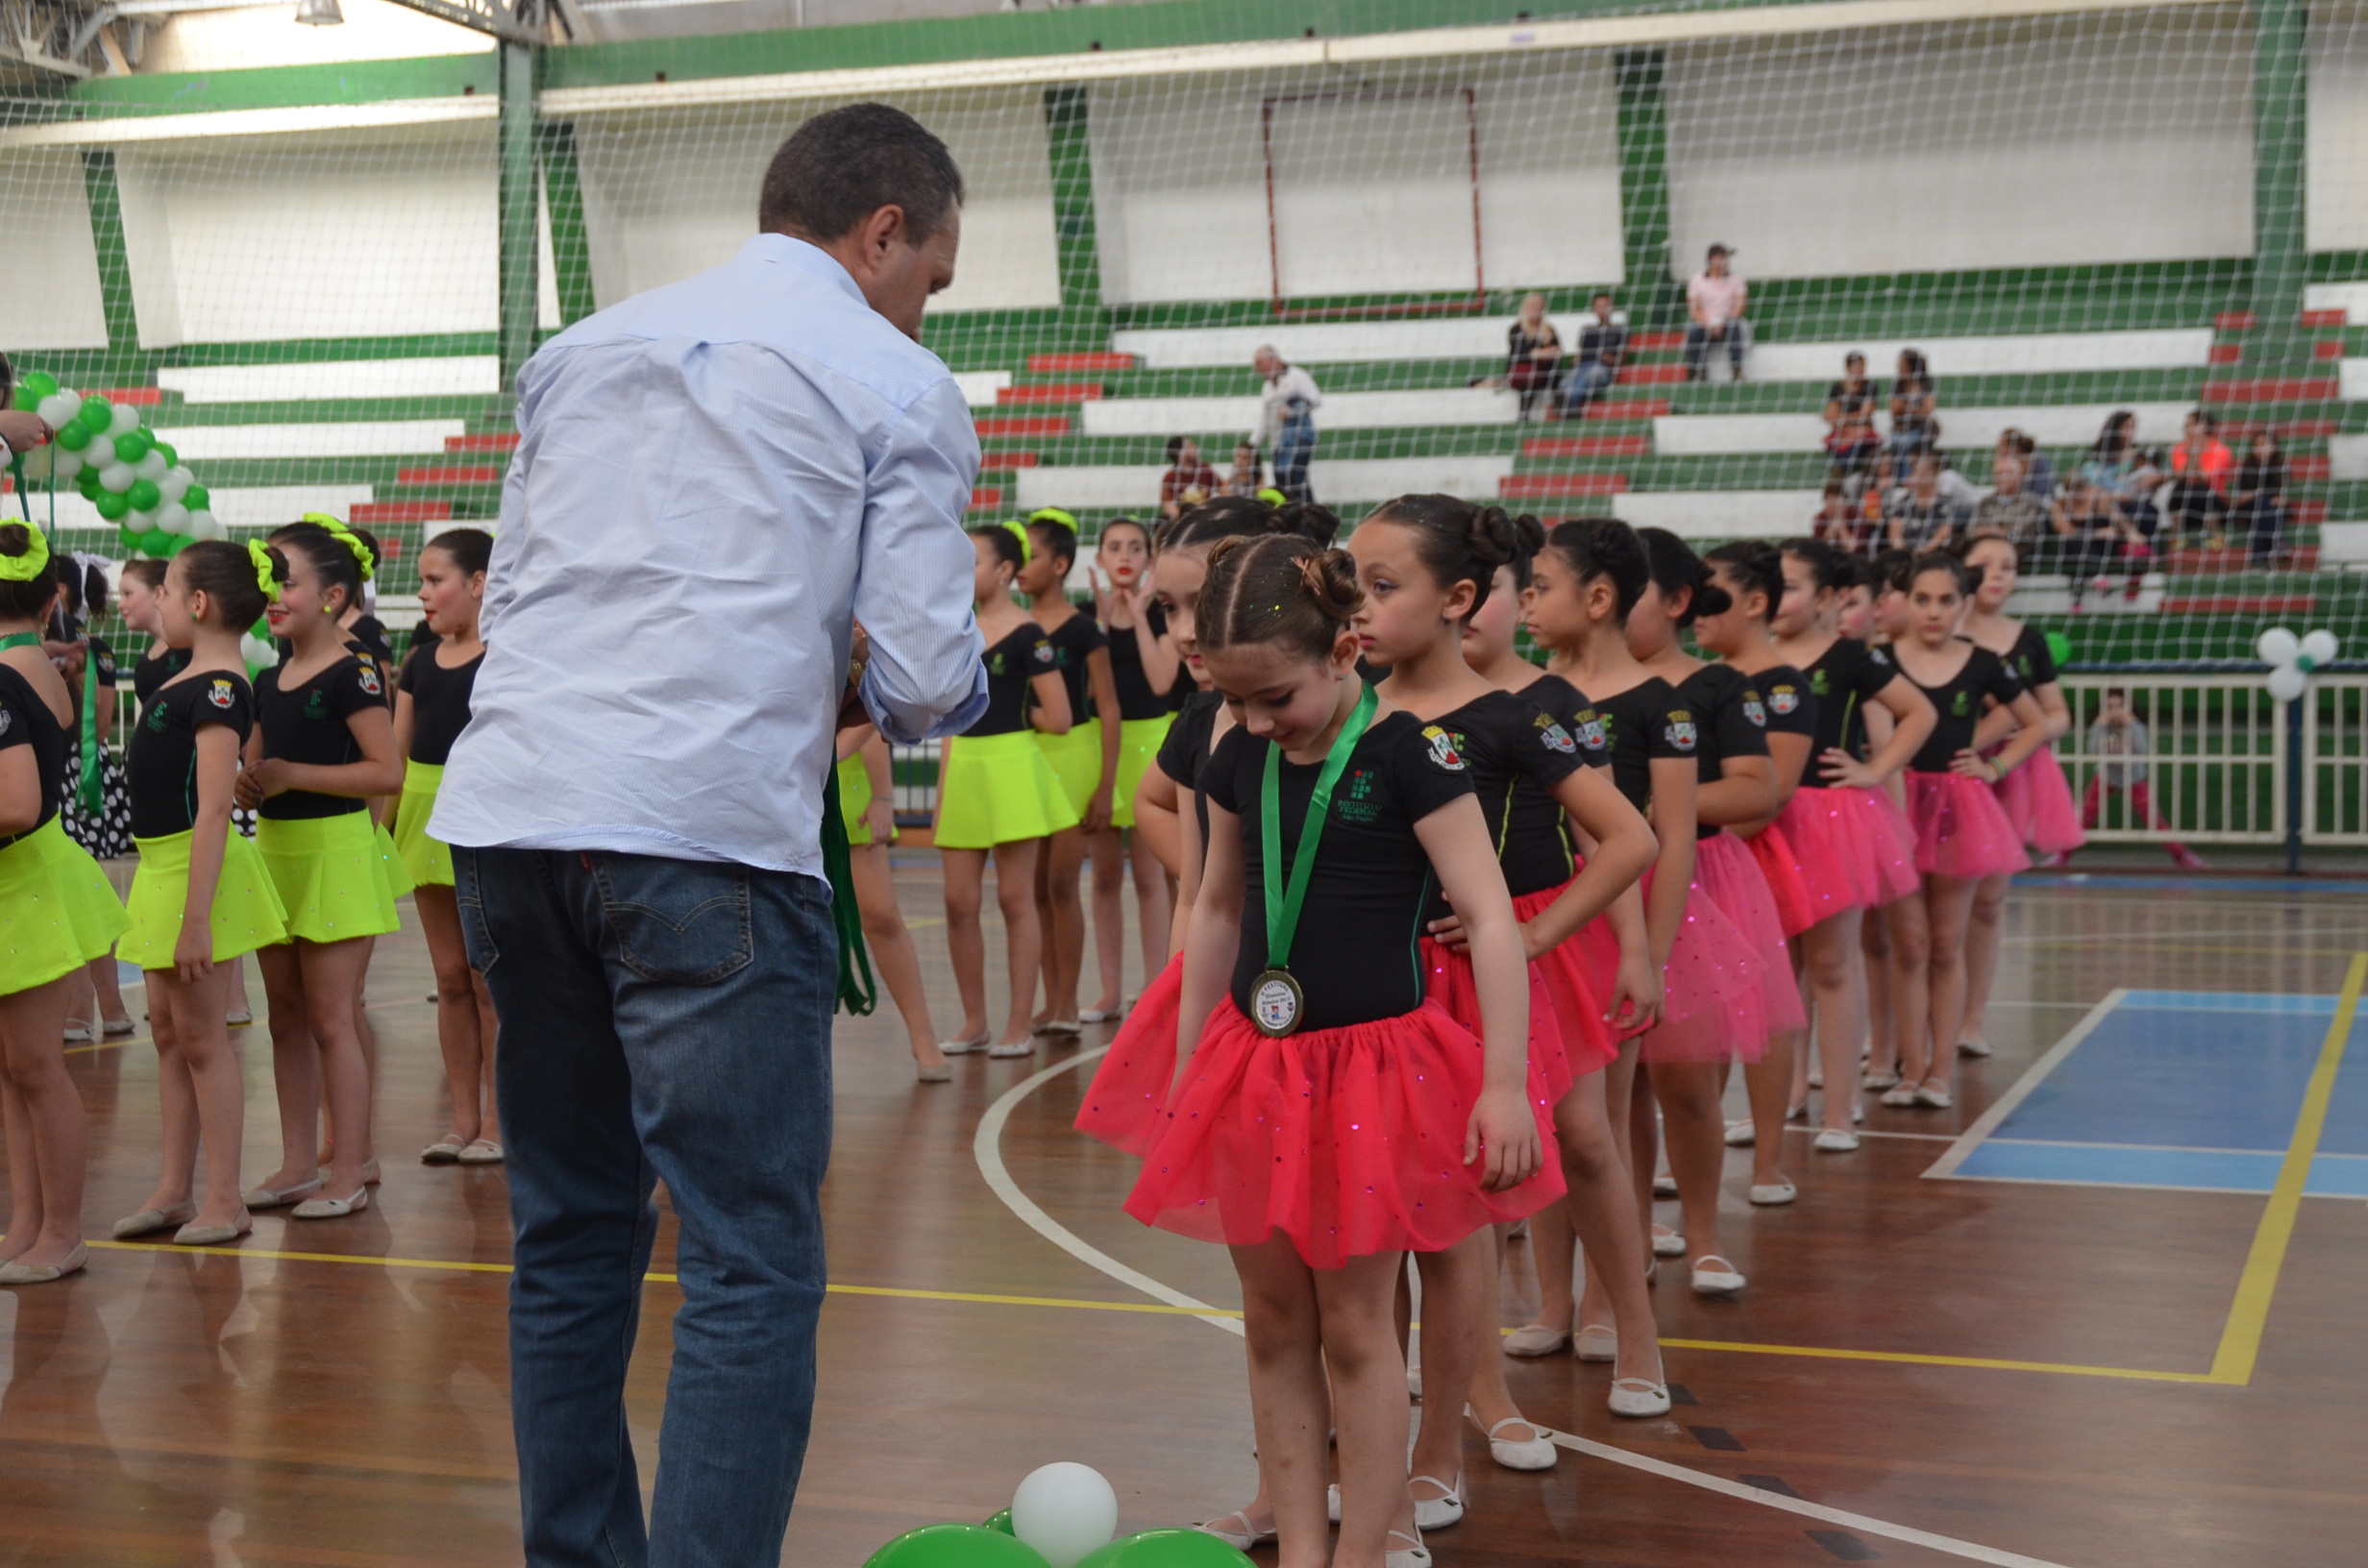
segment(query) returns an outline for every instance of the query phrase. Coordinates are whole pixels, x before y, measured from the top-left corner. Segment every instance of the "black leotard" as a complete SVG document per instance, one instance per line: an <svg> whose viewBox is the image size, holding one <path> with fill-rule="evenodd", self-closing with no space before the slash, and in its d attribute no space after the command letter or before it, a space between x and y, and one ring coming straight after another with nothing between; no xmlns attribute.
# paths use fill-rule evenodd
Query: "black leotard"
<svg viewBox="0 0 2368 1568"><path fill-rule="evenodd" d="M2052 651L2044 634L2026 624L2021 628L2013 645L2003 657L2004 662L2026 689L2035 690L2039 686L2057 682L2060 678Z"/></svg>
<svg viewBox="0 0 2368 1568"><path fill-rule="evenodd" d="M0 663L0 750L28 746L32 750L38 779L40 804L38 821L25 834L0 835L0 847L7 847L57 817L62 800L66 732L49 704L17 670Z"/></svg>
<svg viewBox="0 0 2368 1568"><path fill-rule="evenodd" d="M351 650L298 688L282 690L281 677L284 665L261 672L255 688L255 706L262 733L264 757L315 766L338 766L359 761L362 755L347 722L351 714L384 704L386 684L374 658ZM258 814L268 821L328 818L364 810L362 798L289 790L263 799Z"/></svg>
<svg viewBox="0 0 2368 1568"><path fill-rule="evenodd" d="M1866 753L1863 708L1900 674L1887 652L1852 639L1837 638L1828 650L1803 672L1808 676L1810 693L1816 700L1816 723L1812 755L1821 758L1827 750L1838 748L1862 760Z"/></svg>
<svg viewBox="0 0 2368 1568"><path fill-rule="evenodd" d="M1058 627L1045 634L1054 649L1054 664L1061 674L1068 693L1073 727L1081 726L1095 716L1090 710L1090 678L1087 664L1092 652L1106 646L1107 640L1099 626L1090 615L1075 613Z"/></svg>
<svg viewBox="0 0 2368 1568"><path fill-rule="evenodd" d="M1936 730L1908 765L1912 772L1948 772L1957 754L1971 747L1975 731L1985 710L1982 698L1986 696L2008 705L2025 692L2022 683L1995 653L1967 642L1971 653L1958 675L1939 687L1928 687L1909 676L1933 702L1939 716Z"/></svg>
<svg viewBox="0 0 2368 1568"><path fill-rule="evenodd" d="M484 657L482 652L456 668L447 669L438 664L433 645L412 655L403 668L398 688L413 697L413 728L409 760L439 767L447 762L450 750L470 719L473 683Z"/></svg>
<svg viewBox="0 0 2368 1568"><path fill-rule="evenodd" d="M1429 859L1414 830L1416 822L1472 791L1468 772L1451 749L1437 747L1412 716L1395 711L1374 722L1356 746L1336 789L1295 938L1290 964L1307 1001L1302 1028L1316 1030L1399 1017L1417 1010L1426 993L1418 947L1433 881ZM1236 1005L1248 1015L1255 977L1268 967L1261 835L1261 782L1270 743L1237 727L1221 740L1203 776L1211 802L1238 816L1241 830L1245 906L1231 992ZM1285 761L1279 776L1280 846L1287 861L1295 851L1321 764Z"/></svg>
<svg viewBox="0 0 2368 1568"><path fill-rule="evenodd" d="M136 696L142 709L160 687L189 666L193 656L193 649L168 648L162 655L145 654L134 665L133 675Z"/></svg>
<svg viewBox="0 0 2368 1568"><path fill-rule="evenodd" d="M1494 691L1425 723L1424 736L1445 735L1466 766L1487 820L1510 894L1517 897L1558 886L1573 873L1569 843L1561 829L1565 811L1552 791L1586 764L1569 730L1551 714L1522 694ZM1435 894L1426 917L1439 919L1450 912L1443 894Z"/></svg>
<svg viewBox="0 0 2368 1568"><path fill-rule="evenodd" d="M1208 804L1201 784L1212 752L1211 737L1224 698L1218 692L1196 690L1178 712L1155 757L1158 768L1181 789L1191 794L1199 830L1200 859L1205 864L1208 830Z"/></svg>
<svg viewBox="0 0 2368 1568"><path fill-rule="evenodd" d="M163 685L145 704L128 744L126 769L134 838L164 837L192 830L199 802L196 776L196 731L216 724L232 728L242 749L255 723L254 693L243 674L216 672Z"/></svg>
<svg viewBox="0 0 2368 1568"><path fill-rule="evenodd" d="M1122 721L1153 720L1172 710L1169 693L1154 691L1147 679L1135 628L1104 628ZM1149 605L1144 621L1155 638L1165 633L1165 615L1157 604Z"/></svg>
<svg viewBox="0 0 2368 1568"><path fill-rule="evenodd" d="M991 736L1028 729L1029 682L1034 676L1053 673L1057 669L1052 643L1033 621L1026 621L983 654L989 696L988 707L964 734L970 736Z"/></svg>
<svg viewBox="0 0 2368 1568"><path fill-rule="evenodd" d="M1687 705L1689 719L1697 733L1698 784L1708 785L1723 778L1723 763L1728 757L1768 756L1764 699L1756 678L1722 663L1710 663L1690 674L1675 689ZM1697 821L1697 839L1714 837L1723 827Z"/></svg>
<svg viewBox="0 0 2368 1568"><path fill-rule="evenodd" d="M1699 728L1688 704L1666 681L1658 676L1651 676L1616 696L1598 699L1592 704L1599 720L1616 784L1640 812L1648 814L1651 798L1651 762L1658 760L1693 760L1700 746Z"/></svg>

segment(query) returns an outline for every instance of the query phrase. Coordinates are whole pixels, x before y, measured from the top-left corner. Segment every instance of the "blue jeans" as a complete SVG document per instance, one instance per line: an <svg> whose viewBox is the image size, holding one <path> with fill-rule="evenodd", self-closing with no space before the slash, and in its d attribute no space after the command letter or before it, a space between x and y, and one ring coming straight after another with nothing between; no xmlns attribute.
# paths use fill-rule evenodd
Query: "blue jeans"
<svg viewBox="0 0 2368 1568"><path fill-rule="evenodd" d="M511 1389L526 1559L530 1568L776 1568L809 1433L826 1269L820 1198L832 1130L829 1044L836 952L827 884L797 874L620 853L455 848L456 898L472 963L483 972L504 1023L496 1061L516 1261L510 1294ZM662 1179L678 1220L680 1292L652 1516L646 1529L623 1398L657 1217L653 1188Z"/></svg>
<svg viewBox="0 0 2368 1568"><path fill-rule="evenodd" d="M1314 498L1309 484L1308 472L1317 441L1317 431L1310 417L1283 421L1277 439L1273 459L1275 487L1293 502L1312 502Z"/></svg>
<svg viewBox="0 0 2368 1568"><path fill-rule="evenodd" d="M1584 360L1576 364L1566 385L1566 411L1574 416L1580 414L1594 396L1613 384L1616 379L1615 369L1599 360Z"/></svg>
<svg viewBox="0 0 2368 1568"><path fill-rule="evenodd" d="M1690 323L1686 330L1683 341L1683 355L1689 380L1704 380L1706 357L1713 340L1707 328L1698 323ZM1741 380L1745 348L1740 323L1732 321L1724 325L1721 337L1735 379Z"/></svg>

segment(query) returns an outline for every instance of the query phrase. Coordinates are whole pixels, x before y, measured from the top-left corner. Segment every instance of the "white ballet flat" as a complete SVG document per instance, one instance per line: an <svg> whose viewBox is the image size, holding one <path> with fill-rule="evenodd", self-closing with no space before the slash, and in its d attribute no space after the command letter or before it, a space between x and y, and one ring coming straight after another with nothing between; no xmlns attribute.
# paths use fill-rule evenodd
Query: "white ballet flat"
<svg viewBox="0 0 2368 1568"><path fill-rule="evenodd" d="M1730 1261L1718 1255L1707 1254L1694 1262L1691 1273L1691 1287L1698 1294L1706 1296L1725 1296L1739 1292L1746 1286L1746 1277L1734 1269Z"/></svg>
<svg viewBox="0 0 2368 1568"><path fill-rule="evenodd" d="M1824 1087L1824 1077L1821 1066L1813 1066L1808 1069L1807 1082L1808 1086L1813 1089L1820 1089Z"/></svg>
<svg viewBox="0 0 2368 1568"><path fill-rule="evenodd" d="M1527 1359L1554 1356L1571 1341L1569 1331L1560 1331L1537 1324L1530 1324L1517 1329L1504 1337L1504 1350L1507 1355Z"/></svg>
<svg viewBox="0 0 2368 1568"><path fill-rule="evenodd" d="M1657 1198L1672 1198L1679 1195L1673 1175L1662 1172L1654 1177L1652 1187L1653 1195Z"/></svg>
<svg viewBox="0 0 2368 1568"><path fill-rule="evenodd" d="M1614 1415L1631 1418L1647 1418L1667 1415L1672 1406L1666 1384L1656 1384L1640 1378L1621 1378L1613 1383L1607 1400L1608 1408Z"/></svg>
<svg viewBox="0 0 2368 1568"><path fill-rule="evenodd" d="M21 1286L53 1283L82 1270L86 1266L87 1254L86 1245L78 1241L61 1262L55 1265L36 1265L13 1260L0 1265L0 1286Z"/></svg>
<svg viewBox="0 0 2368 1568"><path fill-rule="evenodd" d="M1581 1327L1573 1341L1573 1352L1577 1360L1588 1362L1608 1363L1616 1360L1618 1337L1616 1328L1599 1325L1587 1325Z"/></svg>
<svg viewBox="0 0 2368 1568"><path fill-rule="evenodd" d="M1508 1417L1487 1430L1492 1458L1501 1467L1517 1471L1540 1471L1552 1469L1557 1461L1557 1452L1545 1429L1521 1417ZM1525 1426L1534 1433L1530 1439L1515 1440L1499 1438L1496 1434L1509 1426ZM1465 1413L1477 1426L1477 1417L1468 1405Z"/></svg>
<svg viewBox="0 0 2368 1568"><path fill-rule="evenodd" d="M1654 1225L1651 1234L1651 1251L1655 1257L1680 1257L1686 1255L1687 1247L1684 1236L1660 1225Z"/></svg>
<svg viewBox="0 0 2368 1568"><path fill-rule="evenodd" d="M1463 1475L1460 1470L1452 1488L1437 1478L1426 1476L1413 1476L1409 1483L1426 1482L1440 1489L1443 1495L1434 1499L1414 1501L1417 1530L1425 1531L1452 1527L1464 1518L1469 1501Z"/></svg>
<svg viewBox="0 0 2368 1568"><path fill-rule="evenodd" d="M1422 1396L1422 1374L1419 1365L1410 1365L1407 1374L1407 1384L1410 1397L1418 1402Z"/></svg>
<svg viewBox="0 0 2368 1568"><path fill-rule="evenodd" d="M1750 1147L1756 1144L1756 1125L1749 1119L1726 1123L1723 1142L1730 1147Z"/></svg>
<svg viewBox="0 0 2368 1568"><path fill-rule="evenodd" d="M1862 1090L1870 1091L1888 1090L1898 1086L1901 1080L1896 1070L1879 1073L1871 1072L1862 1073L1861 1086Z"/></svg>
<svg viewBox="0 0 2368 1568"><path fill-rule="evenodd" d="M1032 1034L1044 1036L1076 1036L1081 1033L1082 1019L1049 1019L1032 1026Z"/></svg>
<svg viewBox="0 0 2368 1568"><path fill-rule="evenodd" d="M194 1218L197 1212L194 1202L185 1202L160 1209L146 1209L113 1222L110 1234L116 1240L184 1226Z"/></svg>
<svg viewBox="0 0 2368 1568"><path fill-rule="evenodd" d="M1927 1085L1920 1085L1913 1090L1912 1103L1920 1107L1938 1109L1948 1109L1954 1106L1954 1096L1947 1088L1936 1088Z"/></svg>
<svg viewBox="0 0 2368 1568"><path fill-rule="evenodd" d="M988 1047L984 1054L995 1059L1007 1059L1032 1056L1036 1048L1031 1041L1023 1042L998 1043Z"/></svg>
<svg viewBox="0 0 2368 1568"><path fill-rule="evenodd" d="M323 1185L318 1174L288 1188L276 1189L259 1185L242 1193L242 1205L250 1211L273 1209L298 1203L319 1191Z"/></svg>
<svg viewBox="0 0 2368 1568"><path fill-rule="evenodd" d="M1403 1549L1391 1548L1385 1551L1385 1568L1432 1568L1433 1556L1420 1540L1418 1524L1417 1533L1412 1535L1395 1529L1390 1531L1386 1539L1390 1541L1411 1541L1413 1546Z"/></svg>
<svg viewBox="0 0 2368 1568"><path fill-rule="evenodd" d="M1109 1009L1092 1008L1082 1010L1079 1016L1079 1022L1089 1024L1118 1021L1124 1017L1128 1009L1128 1003L1122 1001L1117 1007Z"/></svg>
<svg viewBox="0 0 2368 1568"><path fill-rule="evenodd" d="M88 1042L95 1039L92 1027L88 1022L71 1021L63 1026L62 1040L69 1044Z"/></svg>
<svg viewBox="0 0 2368 1568"><path fill-rule="evenodd" d="M1797 1195L1797 1189L1791 1180L1788 1179L1776 1184L1754 1184L1749 1188L1748 1196L1752 1204L1762 1206L1779 1206L1792 1203Z"/></svg>
<svg viewBox="0 0 2368 1568"><path fill-rule="evenodd" d="M1978 1038L1960 1040L1957 1044L1958 1053L1961 1056L1971 1058L1987 1058L1993 1054L1991 1045L1985 1040Z"/></svg>
<svg viewBox="0 0 2368 1568"><path fill-rule="evenodd" d="M365 1185L357 1188L353 1194L343 1199L318 1197L297 1204L290 1212L292 1217L300 1219L318 1219L347 1216L366 1210L369 1202L369 1188Z"/></svg>
<svg viewBox="0 0 2368 1568"><path fill-rule="evenodd" d="M1212 1535L1240 1552L1247 1552L1260 1543L1274 1539L1277 1532L1271 1528L1260 1531L1251 1523L1245 1509L1235 1511L1191 1527L1196 1531ZM1238 1522L1241 1530L1226 1528L1230 1522Z"/></svg>
<svg viewBox="0 0 2368 1568"><path fill-rule="evenodd" d="M1816 1152L1833 1153L1855 1152L1861 1147L1861 1139L1855 1132L1828 1129L1818 1133L1813 1146Z"/></svg>
<svg viewBox="0 0 2368 1568"><path fill-rule="evenodd" d="M1881 1095L1880 1104L1892 1107L1911 1107L1916 1105L1918 1091L1916 1088L1903 1083L1889 1089Z"/></svg>
<svg viewBox="0 0 2368 1568"><path fill-rule="evenodd" d="M916 1083L943 1083L952 1081L952 1070L950 1065L941 1065L933 1066L916 1066Z"/></svg>
<svg viewBox="0 0 2368 1568"><path fill-rule="evenodd" d="M991 1042L991 1035L983 1031L977 1036L970 1039L942 1041L938 1043L942 1055L954 1056L982 1052L988 1049Z"/></svg>

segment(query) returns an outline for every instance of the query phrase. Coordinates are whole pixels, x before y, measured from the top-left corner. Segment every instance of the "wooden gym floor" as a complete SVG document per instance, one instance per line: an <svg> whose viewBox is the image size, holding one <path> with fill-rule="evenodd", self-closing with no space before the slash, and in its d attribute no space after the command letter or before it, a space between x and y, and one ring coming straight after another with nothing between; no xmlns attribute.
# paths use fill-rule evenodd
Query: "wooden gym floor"
<svg viewBox="0 0 2368 1568"><path fill-rule="evenodd" d="M1738 1301L1703 1302L1667 1280L1657 1294L1678 1408L1664 1421L1617 1422L1602 1409L1607 1369L1561 1358L1510 1368L1526 1411L1567 1434L1559 1469L1541 1477L1498 1471L1468 1432L1472 1514L1430 1541L1442 1568L1585 1563L2175 1565L2273 1560L2292 1568L2357 1562L2368 1510L2368 1357L2358 1332L2368 1269L2368 1062L2342 1063L2368 946L2360 889L2296 895L2266 886L2100 879L2016 891L1986 1062L1967 1063L1954 1112L1869 1111L1863 1150L1838 1158L1788 1141L1796 1206L1750 1210L1743 1152L1730 1161L1725 1238L1752 1286ZM370 987L381 1053L376 1123L388 1179L365 1215L304 1225L266 1215L235 1251L101 1245L72 1284L0 1292L0 1564L515 1565L519 1560L505 1373L506 1207L500 1170L426 1169L412 1156L445 1127L425 951L412 926L382 943ZM1254 1482L1234 1281L1222 1253L1137 1226L1118 1212L1132 1163L1068 1130L1090 1065L1069 1050L1008 1064L968 1059L949 1086L914 1086L900 1026L890 1017L842 1021L829 1217L834 1291L825 1314L816 1430L783 1559L802 1568L849 1568L914 1524L986 1516L1040 1462L1082 1458L1110 1475L1128 1529L1194 1521L1246 1501ZM158 1145L153 1054L141 1041L71 1058L92 1119L91 1236L146 1195ZM662 1239L634 1372L631 1415L649 1476L668 1357L671 1247ZM953 1026L932 856L900 857L899 880L944 1028ZM248 1170L267 1169L277 1149L267 1043L248 1032ZM1535 1296L1525 1246L1514 1248L1507 1323Z"/></svg>

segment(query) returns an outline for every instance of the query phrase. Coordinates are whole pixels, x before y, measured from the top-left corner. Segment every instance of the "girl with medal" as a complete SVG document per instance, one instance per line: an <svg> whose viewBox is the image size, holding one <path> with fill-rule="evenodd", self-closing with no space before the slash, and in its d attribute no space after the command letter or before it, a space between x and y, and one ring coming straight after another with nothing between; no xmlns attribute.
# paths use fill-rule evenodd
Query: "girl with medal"
<svg viewBox="0 0 2368 1568"><path fill-rule="evenodd" d="M285 914L288 941L258 950L266 989L283 1138L282 1165L245 1195L249 1209L289 1206L298 1219L341 1217L365 1208L377 1167L370 1152L370 1075L356 1022L369 938L397 929L394 886L366 802L400 791L405 772L376 660L350 650L338 616L359 588L368 561L359 541L324 527L298 526L265 552L279 592L265 614L273 633L287 640L289 653L255 685L258 719L238 782L238 796L259 812L257 845ZM333 1139L324 1175L316 1135L325 1103Z"/></svg>
<svg viewBox="0 0 2368 1568"><path fill-rule="evenodd" d="M984 641L989 707L968 730L945 743L941 753L939 804L933 838L944 864L948 944L964 1014L961 1036L940 1044L948 1056L984 1050L992 1057L1023 1057L1033 1051L1031 1015L1042 954L1036 897L1037 864L1044 841L1078 821L1034 733L1063 734L1072 724L1067 692L1045 630L1011 599L1014 584L1032 554L1026 528L1015 522L974 528L975 616ZM990 1035L986 1015L985 948L980 917L988 855L996 862L997 894L1005 924L1011 1005L1000 1036Z"/></svg>
<svg viewBox="0 0 2368 1568"><path fill-rule="evenodd" d="M2029 864L2020 838L1990 787L2047 742L2047 720L2037 700L1995 653L1956 634L1972 590L1972 571L1954 555L1936 552L1916 557L1910 571L1907 603L1912 634L1894 646L1893 657L1939 714L1936 727L1908 765L1909 814L1917 833L1916 863L1924 884L1922 895L1902 900L1892 933L1894 1003L1903 1071L1901 1082L1883 1095L1885 1105L1946 1109L1953 1105L1952 1077L1965 997L1964 940L1975 888L1984 877L2009 873ZM1984 758L1974 747L1985 696L2010 711L2018 727L1994 758Z"/></svg>
<svg viewBox="0 0 2368 1568"><path fill-rule="evenodd" d="M1936 721L1930 703L1889 660L1867 647L1842 620L1855 601L1858 618L1871 616L1871 599L1853 564L1817 540L1801 538L1781 546L1783 590L1769 622L1775 654L1806 676L1815 718L1811 745L1814 772L1803 778L1776 821L1793 848L1815 921L1797 938L1800 968L1814 1014L1817 1073L1802 1065L1799 1094L1817 1077L1827 1088L1815 1150L1839 1153L1857 1150L1859 1056L1872 1022L1887 1041L1890 1030L1887 950L1881 966L1869 961L1864 934L1884 929L1883 908L1917 890L1912 856L1900 847L1905 820L1888 790ZM1882 708L1892 729L1885 743L1865 755L1865 714Z"/></svg>
<svg viewBox="0 0 2368 1568"><path fill-rule="evenodd" d="M9 1226L0 1239L0 1286L55 1282L86 1265L80 1213L86 1162L86 1126L82 1099L63 1060L66 1017L73 984L93 959L104 956L130 923L95 860L65 835L59 816L64 797L68 722L74 711L69 689L41 645L41 626L57 593L48 541L28 523L0 523L0 1115L4 1115L11 1196Z"/></svg>
<svg viewBox="0 0 2368 1568"><path fill-rule="evenodd" d="M1068 598L1067 585L1077 550L1077 527L1071 513L1048 506L1032 514L1027 525L1029 554L1017 581L1052 649L1073 722L1065 732L1037 731L1033 738L1058 779L1074 821L1051 834L1037 856L1036 901L1042 939L1045 1007L1032 1020L1035 1033L1075 1038L1080 1031L1078 993L1085 943L1085 919L1079 888L1089 833L1106 830L1111 819L1121 736L1107 641L1094 617L1081 612Z"/></svg>
<svg viewBox="0 0 2368 1568"><path fill-rule="evenodd" d="M1168 961L1174 888L1161 860L1135 828L1134 796L1152 767L1175 715L1180 672L1177 652L1152 584L1149 534L1132 518L1119 517L1102 525L1096 551L1093 580L1098 620L1107 643L1120 737L1109 826L1087 836L1092 864L1093 924L1102 989L1099 999L1078 1016L1086 1023L1116 1021L1125 1012L1123 887L1131 869L1147 984Z"/></svg>
<svg viewBox="0 0 2368 1568"><path fill-rule="evenodd" d="M1523 1217L1561 1196L1560 1170L1542 1159L1545 1114L1524 1098L1528 991L1522 939L1463 761L1362 682L1352 621L1362 601L1349 556L1293 537L1224 543L1213 551L1195 617L1199 650L1237 720L1203 773L1210 819L1206 868L1187 940L1178 1029L1183 1082L1125 1206L1138 1220L1229 1246L1243 1284L1258 1450L1285 1562L1325 1560L1326 1425L1336 1426L1343 1518L1335 1561L1346 1568L1412 1568L1426 1560L1407 1488L1408 1405L1393 1306L1404 1251L1440 1251L1487 1224ZM1417 936L1434 876L1465 920L1486 1043L1425 998Z"/></svg>
<svg viewBox="0 0 2368 1568"><path fill-rule="evenodd" d="M182 1244L221 1243L250 1233L253 1224L241 1194L240 1161L245 1093L241 1062L231 1046L226 1013L242 999L239 957L285 939L284 914L275 886L253 842L236 831L232 820L240 753L254 725L255 709L241 641L277 588L271 556L259 546L206 540L177 551L153 600L157 631L176 656L170 675L151 689L131 735L126 759L138 864L128 900L131 922L120 955L145 971L149 1016L158 1054L162 1142L160 1178L139 1210L114 1223L117 1239L170 1229ZM194 1168L202 1146L206 1168L205 1202L194 1202Z"/></svg>
<svg viewBox="0 0 2368 1568"><path fill-rule="evenodd" d="M1604 1114L1600 1071L1618 1057L1569 939L1640 875L1656 850L1649 828L1604 773L1583 761L1578 741L1535 702L1493 686L1466 660L1468 623L1510 577L1520 538L1506 513L1440 495L1398 497L1366 518L1349 541L1367 600L1354 623L1365 657L1388 672L1379 694L1423 723L1422 735L1463 759L1486 818L1530 962L1529 1095L1556 1125L1571 1217L1607 1262L1628 1352L1628 1374L1614 1384L1615 1413L1660 1414L1666 1409L1632 1194ZM1417 1517L1429 1529L1453 1523L1464 1511L1455 1412L1469 1407L1498 1463L1517 1469L1549 1469L1556 1456L1544 1433L1521 1419L1502 1383L1495 1234L1484 1228L1443 1252L1418 1254L1423 1280L1423 1389L1427 1409L1449 1418L1425 1423L1414 1455ZM1467 1029L1481 1027L1475 978L1455 909L1434 898L1423 947L1430 995ZM1565 813L1596 847L1576 874L1561 827Z"/></svg>

